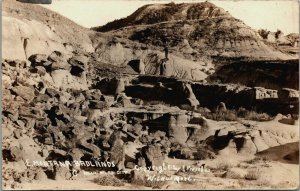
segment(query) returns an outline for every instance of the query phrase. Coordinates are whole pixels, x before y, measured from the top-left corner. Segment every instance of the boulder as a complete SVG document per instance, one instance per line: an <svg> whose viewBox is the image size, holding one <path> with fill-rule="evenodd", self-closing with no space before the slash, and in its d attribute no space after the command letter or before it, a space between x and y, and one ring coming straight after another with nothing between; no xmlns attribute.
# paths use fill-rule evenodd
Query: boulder
<svg viewBox="0 0 300 191"><path fill-rule="evenodd" d="M297 122L297 120L290 118L281 118L283 119L279 119L278 122L289 125L295 125Z"/></svg>
<svg viewBox="0 0 300 191"><path fill-rule="evenodd" d="M134 169L135 165L133 162L127 162L126 164L126 168L130 169Z"/></svg>
<svg viewBox="0 0 300 191"><path fill-rule="evenodd" d="M47 176L43 170L39 169L36 174L35 173L34 179L40 181L44 181L48 179Z"/></svg>
<svg viewBox="0 0 300 191"><path fill-rule="evenodd" d="M74 67L77 67L84 71L85 70L87 69L87 64L89 60L90 59L86 56L82 55L76 55L72 57L71 57L68 62L69 62L70 65Z"/></svg>
<svg viewBox="0 0 300 191"><path fill-rule="evenodd" d="M130 99L123 93L121 93L117 95L116 98L117 103L113 105L116 107L126 107L124 108L128 107L127 108L131 106L132 105Z"/></svg>
<svg viewBox="0 0 300 191"><path fill-rule="evenodd" d="M58 166L54 166L54 179L57 180L69 180L72 176L72 175L69 168L68 167Z"/></svg>
<svg viewBox="0 0 300 191"><path fill-rule="evenodd" d="M220 102L218 106L218 110L221 111L226 111L227 109L227 108L224 102Z"/></svg>
<svg viewBox="0 0 300 191"><path fill-rule="evenodd" d="M63 62L67 61L66 58L66 56L61 52L57 51L53 51L47 58L47 60L49 60L51 62Z"/></svg>
<svg viewBox="0 0 300 191"><path fill-rule="evenodd" d="M278 91L278 98L283 101L286 102L293 100L297 100L298 102L299 96L299 91L293 89L287 88L283 88L279 90Z"/></svg>
<svg viewBox="0 0 300 191"><path fill-rule="evenodd" d="M142 60L136 59L134 60L132 60L128 62L128 65L132 67L132 69L139 73L140 74L145 74L145 64Z"/></svg>
<svg viewBox="0 0 300 191"><path fill-rule="evenodd" d="M51 88L46 88L46 89L45 93L52 98L56 97L59 98L61 93L55 89Z"/></svg>
<svg viewBox="0 0 300 191"><path fill-rule="evenodd" d="M19 139L22 135L22 131L20 129L17 129L13 130L14 137L17 139Z"/></svg>
<svg viewBox="0 0 300 191"><path fill-rule="evenodd" d="M92 109L101 109L99 110L107 109L108 107L108 103L105 101L91 100L89 102L89 108Z"/></svg>
<svg viewBox="0 0 300 191"><path fill-rule="evenodd" d="M168 77L172 75L173 73L173 69L171 63L169 59L162 59L160 65L160 75Z"/></svg>
<svg viewBox="0 0 300 191"><path fill-rule="evenodd" d="M245 155L252 155L256 154L257 150L257 148L255 144L253 142L250 136L247 135L243 137L244 141L243 144L238 153Z"/></svg>
<svg viewBox="0 0 300 191"><path fill-rule="evenodd" d="M188 137L188 132L187 134L186 126L188 122L188 119L186 115L184 114L180 114L176 115L171 115L169 119L168 126L168 132L169 136L174 138L175 141L181 144L185 144Z"/></svg>
<svg viewBox="0 0 300 191"><path fill-rule="evenodd" d="M37 73L42 76L45 75L47 71L46 71L45 67L41 66L36 66L35 68Z"/></svg>
<svg viewBox="0 0 300 191"><path fill-rule="evenodd" d="M119 79L116 84L115 95L119 94L125 90L125 84L124 79Z"/></svg>
<svg viewBox="0 0 300 191"><path fill-rule="evenodd" d="M69 64L65 61L56 61L51 64L51 69L54 70L62 69L65 70L69 70L71 69L71 65Z"/></svg>
<svg viewBox="0 0 300 191"><path fill-rule="evenodd" d="M81 157L84 156L83 152L78 148L73 148L69 154L72 158L74 162L75 161L80 161Z"/></svg>
<svg viewBox="0 0 300 191"><path fill-rule="evenodd" d="M225 156L230 155L228 156L233 155L237 154L237 150L236 141L235 143L234 139L230 139L230 140L227 146L223 149L219 151L219 155L227 155Z"/></svg>
<svg viewBox="0 0 300 191"><path fill-rule="evenodd" d="M146 161L144 157L139 157L138 160L137 165L140 167L146 167Z"/></svg>
<svg viewBox="0 0 300 191"><path fill-rule="evenodd" d="M10 147L10 152L12 159L12 161L16 161L17 162L23 159L23 151L20 147L14 146L11 148Z"/></svg>
<svg viewBox="0 0 300 191"><path fill-rule="evenodd" d="M3 88L8 89L12 86L12 82L13 82L11 78L10 77L10 76L3 74L2 75L2 84Z"/></svg>
<svg viewBox="0 0 300 191"><path fill-rule="evenodd" d="M139 74L145 74L145 66L144 62L140 61L139 64L138 71L139 69Z"/></svg>
<svg viewBox="0 0 300 191"><path fill-rule="evenodd" d="M130 182L133 184L140 185L144 185L146 184L146 180L147 178L145 173L141 171L133 170L131 170L130 175Z"/></svg>
<svg viewBox="0 0 300 191"><path fill-rule="evenodd" d="M31 55L28 59L31 63L33 66L37 66L38 65L42 66L43 63L47 62L47 55L45 54L35 54Z"/></svg>
<svg viewBox="0 0 300 191"><path fill-rule="evenodd" d="M78 77L71 75L72 74L68 71L59 69L52 72L51 73L52 78L54 83L53 85L58 88L66 88L66 87L78 90L84 90L88 89L87 84L86 78L82 76L83 77Z"/></svg>
<svg viewBox="0 0 300 191"><path fill-rule="evenodd" d="M18 85L14 87L13 86L12 91L13 91L19 96L23 98L25 100L29 101L29 102L33 100L35 96L34 89L33 87L29 86Z"/></svg>
<svg viewBox="0 0 300 191"><path fill-rule="evenodd" d="M190 106L191 106L196 108L199 104L200 106L200 104L195 95L192 89L191 84L185 84L183 85L184 87L184 92L187 100Z"/></svg>
<svg viewBox="0 0 300 191"><path fill-rule="evenodd" d="M143 148L145 153L144 153L146 161L147 166L162 166L164 161L164 157L162 152L161 149L160 145L156 144L149 145Z"/></svg>
<svg viewBox="0 0 300 191"><path fill-rule="evenodd" d="M111 156L110 161L115 163L114 164L116 165L119 170L124 169L125 169L124 165L125 157L124 142L120 139L115 139L113 143L111 149Z"/></svg>

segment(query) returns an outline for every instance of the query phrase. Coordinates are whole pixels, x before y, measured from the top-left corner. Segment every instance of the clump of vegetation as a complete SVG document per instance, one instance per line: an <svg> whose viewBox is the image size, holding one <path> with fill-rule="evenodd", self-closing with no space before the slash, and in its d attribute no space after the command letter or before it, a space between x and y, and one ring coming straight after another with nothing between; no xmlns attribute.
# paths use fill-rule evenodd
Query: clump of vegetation
<svg viewBox="0 0 300 191"><path fill-rule="evenodd" d="M259 31L258 29L258 33L263 39L267 39L269 34L270 34L270 31L266 29L260 29Z"/></svg>
<svg viewBox="0 0 300 191"><path fill-rule="evenodd" d="M216 169L221 170L227 171L228 170L234 166L233 164L227 161L221 161L216 164Z"/></svg>
<svg viewBox="0 0 300 191"><path fill-rule="evenodd" d="M193 153L193 157L195 160L199 160L212 159L216 158L216 157L215 153L209 150L203 148L199 148L196 150L198 151Z"/></svg>
<svg viewBox="0 0 300 191"><path fill-rule="evenodd" d="M259 169L251 169L251 171L250 169L246 175L245 174L245 179L248 180L257 180L261 177L261 173Z"/></svg>
<svg viewBox="0 0 300 191"><path fill-rule="evenodd" d="M227 109L227 110L217 110L213 112L208 112L204 110L199 110L202 115L207 118L210 119L217 121L238 121L240 117L241 118L249 120L258 121L268 121L272 119L273 118L266 113L258 113L258 112L251 110L253 111L245 110L247 109L241 107L237 110L232 109L232 110Z"/></svg>
<svg viewBox="0 0 300 191"><path fill-rule="evenodd" d="M124 186L124 183L119 179L112 175L100 175L100 176L94 179L93 178L93 182L99 185L106 186Z"/></svg>
<svg viewBox="0 0 300 191"><path fill-rule="evenodd" d="M261 156L258 156L248 161L246 161L246 163L251 164L257 164L258 163L267 161L267 157L265 156L259 157Z"/></svg>
<svg viewBox="0 0 300 191"><path fill-rule="evenodd" d="M242 108L239 108L237 112L237 116L240 118L243 118L248 120L259 121L268 121L272 119L267 113L259 113L255 111L251 110L253 111L245 110L247 109L240 107Z"/></svg>
<svg viewBox="0 0 300 191"><path fill-rule="evenodd" d="M238 118L235 111L233 110L216 110L218 111L208 113L206 112L207 113L202 113L203 116L209 119L211 119L217 121L237 121L238 119Z"/></svg>

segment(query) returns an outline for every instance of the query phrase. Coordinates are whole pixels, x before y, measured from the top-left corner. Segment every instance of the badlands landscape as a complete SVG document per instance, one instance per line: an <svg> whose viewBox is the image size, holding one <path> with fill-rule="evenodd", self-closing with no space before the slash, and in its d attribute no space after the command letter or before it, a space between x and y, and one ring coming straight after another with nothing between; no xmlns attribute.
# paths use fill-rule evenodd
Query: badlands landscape
<svg viewBox="0 0 300 191"><path fill-rule="evenodd" d="M143 6L127 17L99 26L87 29L66 18L39 5L24 3L13 0L3 0L2 5L2 135L2 175L3 189L74 189L214 189L297 188L299 184L299 132L298 128L299 106L299 34L284 34L280 31L254 30L222 8L215 6L213 2L154 4Z"/></svg>

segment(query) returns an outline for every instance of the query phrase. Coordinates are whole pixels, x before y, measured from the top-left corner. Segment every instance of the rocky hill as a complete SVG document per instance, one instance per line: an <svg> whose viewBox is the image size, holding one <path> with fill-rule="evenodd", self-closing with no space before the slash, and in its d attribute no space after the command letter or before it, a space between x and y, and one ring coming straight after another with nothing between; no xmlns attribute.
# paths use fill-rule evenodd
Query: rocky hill
<svg viewBox="0 0 300 191"><path fill-rule="evenodd" d="M134 62L144 65L144 69L143 73L154 75L160 74L160 67L165 58L164 50L167 46L168 52L168 61L167 59L164 75L178 78L204 82L223 65L237 61L242 61L246 60L245 64L250 63L247 61L261 61L298 59L298 55L262 38L261 35L243 22L233 17L227 12L211 3L207 2L202 3L160 4L145 5L127 17L111 22L104 26L92 28L93 30L101 32L90 34L95 50L95 54L100 62L121 66L125 66ZM243 79L235 78L236 82L246 85ZM260 73L257 78L263 78L264 74ZM272 80L270 80L265 84L269 83L272 84ZM255 82L253 86L261 84ZM236 69L234 73L240 73ZM245 78L250 77L246 74Z"/></svg>
<svg viewBox="0 0 300 191"><path fill-rule="evenodd" d="M292 57L279 51L264 42L259 34L241 21L233 17L223 9L218 7L211 3L207 2L202 3L160 4L145 5L129 16L125 18L111 22L103 26L93 28L94 30L102 32L111 32L124 38L145 44L151 45L155 47L161 47L168 45L175 54L181 52L185 57L192 58L197 58L207 56L236 57L248 57L252 59L286 59Z"/></svg>
<svg viewBox="0 0 300 191"><path fill-rule="evenodd" d="M152 4L146 5L140 8L128 17L113 21L103 26L92 28L95 30L101 32L105 32L125 27L129 26L138 25L142 25L153 24L162 22L166 22L184 20L196 20L208 18L212 18L231 17L230 14L223 9L218 7L213 4L208 2L200 3L188 4L184 3L178 4L173 3L165 4L159 5L161 4Z"/></svg>

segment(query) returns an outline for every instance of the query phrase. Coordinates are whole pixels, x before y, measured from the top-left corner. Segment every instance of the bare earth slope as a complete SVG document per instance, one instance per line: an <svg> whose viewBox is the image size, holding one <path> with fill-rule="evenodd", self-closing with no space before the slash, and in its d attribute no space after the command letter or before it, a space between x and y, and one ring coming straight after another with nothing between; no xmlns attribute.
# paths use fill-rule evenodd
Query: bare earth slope
<svg viewBox="0 0 300 191"><path fill-rule="evenodd" d="M173 52L177 53L181 52L188 58L192 53L193 57L214 56L237 57L248 57L252 59L287 59L289 56L280 52L273 47L264 43L264 42L257 32L246 25L241 21L233 17L223 9L218 7L211 3L207 2L202 3L176 4L172 3L159 5L145 5L129 16L125 18L111 22L101 27L95 27L94 30L102 32L107 32L118 29L112 33L134 41L161 47L168 44Z"/></svg>
<svg viewBox="0 0 300 191"><path fill-rule="evenodd" d="M68 19L54 12L35 4L21 3L14 0L4 0L2 3L2 11L3 21L2 25L3 31L3 58L19 59L23 60L27 58L32 54L37 53L44 53L49 54L55 50L59 50L63 52L70 52L78 48L82 49L88 52L92 52L93 50L89 36L88 37L89 30L80 26ZM14 48L10 45L14 43Z"/></svg>
<svg viewBox="0 0 300 191"><path fill-rule="evenodd" d="M248 60L246 61L269 60L281 60L298 59L297 55L283 51L278 47L273 44L266 42L257 32L240 20L233 17L227 12L211 3L203 2L204 3L159 4L145 5L127 17L109 23L103 26L91 28L99 33L90 34L98 61L124 67L134 61L145 65L145 74L155 75L160 74L160 66L164 61L165 56L163 48L168 47L169 57L167 71L165 76L170 76L185 79L205 82L210 75L216 72L220 67L233 61ZM242 84L246 85L245 80L237 78L236 81ZM274 70L269 72L272 76L276 71ZM263 78L263 74L259 74L259 78ZM251 78L251 76L246 75L245 78ZM259 84L254 82L254 86ZM237 75L240 72L236 70Z"/></svg>
<svg viewBox="0 0 300 191"><path fill-rule="evenodd" d="M230 17L230 14L223 9L215 6L214 4L207 2L203 3L193 4L187 4L183 3L179 4L172 3L166 4L161 5L153 4L146 5L140 8L128 17L111 22L103 26L97 27L92 28L100 32L106 32L112 30L118 29L129 26L137 25L156 24L154 23L164 22L184 20L195 20L207 18L212 17Z"/></svg>

